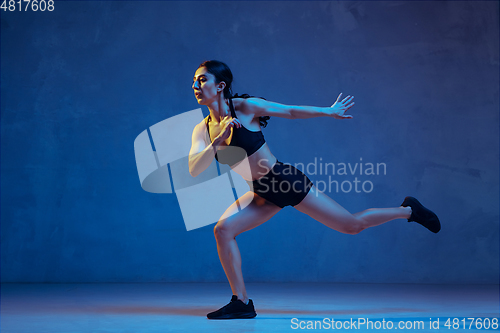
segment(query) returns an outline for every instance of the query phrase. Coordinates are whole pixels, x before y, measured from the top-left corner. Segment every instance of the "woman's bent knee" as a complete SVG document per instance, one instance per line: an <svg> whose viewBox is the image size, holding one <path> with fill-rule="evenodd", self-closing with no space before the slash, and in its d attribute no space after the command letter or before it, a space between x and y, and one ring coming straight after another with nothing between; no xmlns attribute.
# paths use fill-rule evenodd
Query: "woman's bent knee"
<svg viewBox="0 0 500 333"><path fill-rule="evenodd" d="M234 238L234 236L232 236L230 231L228 227L224 224L226 223L221 223L221 221L220 221L215 225L214 229L214 233L216 240L220 240L230 238Z"/></svg>

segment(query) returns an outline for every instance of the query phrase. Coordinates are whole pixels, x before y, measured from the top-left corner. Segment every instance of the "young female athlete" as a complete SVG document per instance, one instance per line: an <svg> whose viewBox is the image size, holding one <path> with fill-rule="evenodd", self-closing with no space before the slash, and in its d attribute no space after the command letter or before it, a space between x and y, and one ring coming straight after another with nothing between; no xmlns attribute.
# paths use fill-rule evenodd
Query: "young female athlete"
<svg viewBox="0 0 500 333"><path fill-rule="evenodd" d="M281 117L290 119L320 117L330 117L336 119L349 119L353 117L344 113L354 105L353 96L348 96L341 100L341 93L332 107L292 106L247 96L232 96L231 87L233 76L227 64L214 60L203 62L195 72L192 87L198 103L207 106L211 114L194 128L192 135L192 145L189 155L189 168L192 176L197 176L211 164L214 157L221 163L228 165L246 180L251 189L230 206L220 218L214 229L218 253L222 265L232 290L233 296L229 304L207 315L208 319L254 318L256 314L252 300L248 298L244 283L241 267L241 258L235 237L245 231L255 228L268 220L286 206L291 206L315 219L330 228L346 234L356 234L365 229L396 219L405 219L419 223L436 234L441 228L438 217L431 211L422 206L415 198L406 197L400 207L371 209L352 214L328 196L317 189L305 174L291 165L282 163L273 155L265 141L260 126L265 127L267 119L271 116ZM238 205L245 208L238 211ZM231 150L232 146L240 149Z"/></svg>

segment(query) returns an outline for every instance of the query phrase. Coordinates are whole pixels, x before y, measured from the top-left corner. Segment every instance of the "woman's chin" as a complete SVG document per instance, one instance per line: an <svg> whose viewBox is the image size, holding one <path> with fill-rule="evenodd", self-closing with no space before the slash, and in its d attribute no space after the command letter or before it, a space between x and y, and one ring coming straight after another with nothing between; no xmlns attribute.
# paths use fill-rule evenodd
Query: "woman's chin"
<svg viewBox="0 0 500 333"><path fill-rule="evenodd" d="M205 98L201 97L196 97L197 101L199 105L207 105L207 100Z"/></svg>

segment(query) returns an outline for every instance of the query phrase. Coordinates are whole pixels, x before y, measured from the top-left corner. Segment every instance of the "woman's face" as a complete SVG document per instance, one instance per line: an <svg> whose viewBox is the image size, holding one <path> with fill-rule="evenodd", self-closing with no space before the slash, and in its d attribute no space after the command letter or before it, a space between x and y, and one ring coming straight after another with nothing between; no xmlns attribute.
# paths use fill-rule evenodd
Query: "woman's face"
<svg viewBox="0 0 500 333"><path fill-rule="evenodd" d="M208 72L205 67L201 67L196 70L193 80L193 84L192 87L194 91L195 96L199 105L207 105L217 99L219 91L222 94L222 89L218 91L221 87L221 83L217 83L214 75Z"/></svg>

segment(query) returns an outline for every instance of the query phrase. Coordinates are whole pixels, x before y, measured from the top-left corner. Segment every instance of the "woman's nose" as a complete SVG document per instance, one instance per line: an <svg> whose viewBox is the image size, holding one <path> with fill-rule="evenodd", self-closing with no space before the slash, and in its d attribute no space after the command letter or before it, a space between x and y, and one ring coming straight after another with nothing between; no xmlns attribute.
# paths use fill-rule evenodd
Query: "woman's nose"
<svg viewBox="0 0 500 333"><path fill-rule="evenodd" d="M194 89L198 89L199 87L198 81L194 81L192 85L193 90Z"/></svg>

